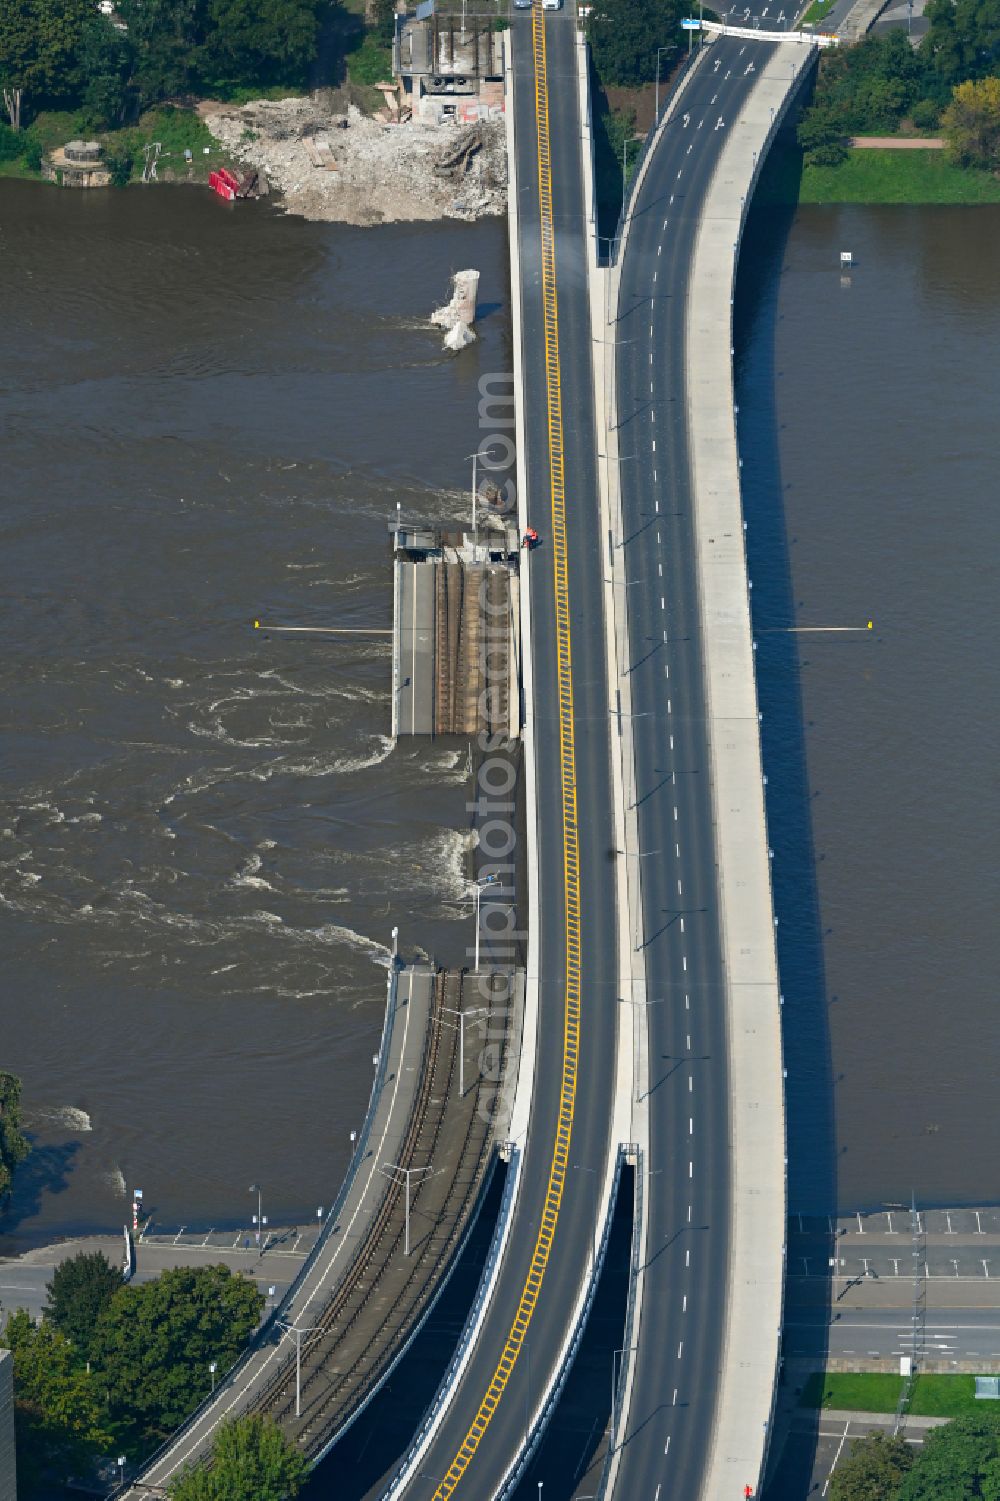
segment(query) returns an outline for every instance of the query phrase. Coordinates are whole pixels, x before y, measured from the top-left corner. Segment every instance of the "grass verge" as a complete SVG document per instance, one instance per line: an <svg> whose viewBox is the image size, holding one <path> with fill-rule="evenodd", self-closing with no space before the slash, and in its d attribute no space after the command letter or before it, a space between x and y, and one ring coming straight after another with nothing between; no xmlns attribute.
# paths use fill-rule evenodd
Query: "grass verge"
<svg viewBox="0 0 1000 1501"><path fill-rule="evenodd" d="M755 194L755 204L772 205L859 203L876 204L975 204L1000 202L1000 177L985 172L951 166L941 150L854 149L840 166L829 168L802 166L802 153L794 146L778 144L769 154Z"/></svg>
<svg viewBox="0 0 1000 1501"><path fill-rule="evenodd" d="M800 1399L800 1405L805 1407L886 1413L895 1412L903 1380L899 1375L874 1373L813 1373L807 1380Z"/></svg>
<svg viewBox="0 0 1000 1501"><path fill-rule="evenodd" d="M801 203L954 204L1000 202L1000 178L987 172L957 167L948 162L941 150L854 149L840 166L832 168L807 166L803 169L799 197Z"/></svg>
<svg viewBox="0 0 1000 1501"><path fill-rule="evenodd" d="M230 162L227 154L193 110L167 105L163 105L144 113L134 125L108 132L94 132L80 114L72 111L44 111L38 115L25 135L37 142L43 152L47 153L75 138L99 140L108 155L132 155L134 176L140 176L143 164L143 148L147 143L158 142L162 145L157 174L161 180L205 181L212 167ZM32 170L22 158L0 163L0 175L37 179L41 173ZM193 153L190 165L184 159L185 148Z"/></svg>
<svg viewBox="0 0 1000 1501"><path fill-rule="evenodd" d="M903 1379L895 1374L872 1373L815 1373L806 1380L799 1404L804 1407L890 1414L896 1410ZM967 1374L925 1374L916 1376L908 1411L915 1416L959 1417L985 1408L975 1399L975 1377Z"/></svg>

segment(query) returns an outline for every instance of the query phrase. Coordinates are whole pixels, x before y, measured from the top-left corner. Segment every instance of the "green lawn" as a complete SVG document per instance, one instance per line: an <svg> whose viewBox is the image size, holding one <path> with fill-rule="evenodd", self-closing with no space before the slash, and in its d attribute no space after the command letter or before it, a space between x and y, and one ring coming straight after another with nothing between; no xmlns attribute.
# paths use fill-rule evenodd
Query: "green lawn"
<svg viewBox="0 0 1000 1501"><path fill-rule="evenodd" d="M954 1375L918 1374L914 1382L914 1388L909 1410L915 1415L928 1416L957 1417L974 1411L996 1411L1000 1404L987 1401L976 1402L975 1393L975 1379L973 1375Z"/></svg>
<svg viewBox="0 0 1000 1501"><path fill-rule="evenodd" d="M865 1373L815 1373L807 1379L800 1401L800 1406L884 1413L895 1412L903 1379L895 1374Z"/></svg>
<svg viewBox="0 0 1000 1501"><path fill-rule="evenodd" d="M1000 202L1000 178L986 172L955 167L948 162L944 152L935 150L854 149L839 167L804 167L797 200L802 203L953 204Z"/></svg>
<svg viewBox="0 0 1000 1501"><path fill-rule="evenodd" d="M824 20L837 0L813 0L806 11L800 24L817 24Z"/></svg>
<svg viewBox="0 0 1000 1501"><path fill-rule="evenodd" d="M895 1374L869 1373L816 1373L807 1378L799 1404L805 1407L879 1413L895 1412L903 1379ZM994 1409L975 1400L975 1376L962 1374L924 1374L915 1378L908 1411L916 1416L956 1417L970 1412Z"/></svg>

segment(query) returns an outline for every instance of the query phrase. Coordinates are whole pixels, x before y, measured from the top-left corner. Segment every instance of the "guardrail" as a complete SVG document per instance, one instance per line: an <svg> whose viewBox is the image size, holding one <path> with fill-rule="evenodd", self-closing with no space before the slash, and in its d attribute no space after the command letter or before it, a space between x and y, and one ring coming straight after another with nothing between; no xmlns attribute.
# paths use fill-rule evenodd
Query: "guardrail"
<svg viewBox="0 0 1000 1501"><path fill-rule="evenodd" d="M623 1163L630 1148L619 1146L600 1238L595 1253L585 1297L579 1311L573 1335L539 1408L533 1417L520 1458L505 1478L497 1495L497 1501L509 1501L530 1462L564 1387L583 1336L599 1282L611 1231Z"/></svg>
<svg viewBox="0 0 1000 1501"><path fill-rule="evenodd" d="M511 1210L522 1165L522 1153L511 1143L509 1164L496 1227L474 1300L450 1364L425 1415L424 1420L383 1496L387 1498L394 1494L398 1486L408 1483L410 1469L419 1455L435 1425L437 1417L464 1371L470 1350L479 1329L480 1314L492 1292L499 1264L509 1235Z"/></svg>
<svg viewBox="0 0 1000 1501"><path fill-rule="evenodd" d="M372 1128L376 1108L385 1080L390 1041L396 1016L399 966L394 953L387 980L387 1001L376 1071L366 1113L350 1164L317 1241L279 1304L273 1307L268 1317L241 1354L218 1383L213 1393L206 1397L175 1432L151 1455L143 1461L139 1475L147 1473L168 1454L177 1442L227 1391L231 1391L238 1376L257 1353L273 1341L277 1319L287 1313L298 1291L333 1232L335 1224L363 1159ZM109 1501L127 1496L137 1482L138 1476L109 1492Z"/></svg>
<svg viewBox="0 0 1000 1501"><path fill-rule="evenodd" d="M637 1283L643 1249L640 1239L642 1222L644 1187L644 1153L638 1144L632 1144L629 1149L635 1155L633 1205L633 1235L630 1259L629 1288L623 1337L623 1351L628 1353L634 1346ZM610 1437L606 1456L596 1493L596 1501L602 1501L607 1489L621 1422L628 1364L623 1355L619 1371L619 1377L613 1391L613 1403L610 1418Z"/></svg>

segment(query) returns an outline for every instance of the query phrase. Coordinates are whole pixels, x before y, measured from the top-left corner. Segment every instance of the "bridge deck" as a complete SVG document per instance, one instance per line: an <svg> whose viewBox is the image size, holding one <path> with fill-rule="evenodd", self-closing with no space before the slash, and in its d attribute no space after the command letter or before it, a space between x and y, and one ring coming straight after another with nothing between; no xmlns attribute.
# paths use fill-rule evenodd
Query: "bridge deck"
<svg viewBox="0 0 1000 1501"><path fill-rule="evenodd" d="M244 1359L227 1375L214 1396L147 1466L127 1494L148 1496L207 1455L220 1422L251 1411L270 1412L312 1459L322 1454L380 1385L431 1303L470 1222L491 1163L493 1138L506 1128L506 1102L493 1081L502 1073L503 1053L519 1027L522 978L507 976L436 971L425 965L395 971L390 981L390 1016L380 1083L361 1136L348 1183L311 1259ZM447 1009L489 1012L465 1026L464 1093L459 1092L459 1032ZM432 1170L413 1177L410 1195L410 1255L405 1254L406 1199L399 1172L386 1172L389 1165ZM299 1413L296 1397L296 1327L301 1351Z"/></svg>

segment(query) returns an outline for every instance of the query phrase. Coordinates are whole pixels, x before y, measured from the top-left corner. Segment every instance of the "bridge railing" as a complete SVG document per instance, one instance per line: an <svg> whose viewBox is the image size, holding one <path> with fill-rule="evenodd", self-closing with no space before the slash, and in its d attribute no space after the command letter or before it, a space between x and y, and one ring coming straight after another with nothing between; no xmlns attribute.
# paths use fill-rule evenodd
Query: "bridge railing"
<svg viewBox="0 0 1000 1501"><path fill-rule="evenodd" d="M387 1000L376 1070L366 1114L358 1136L355 1150L340 1188L315 1244L283 1297L215 1388L161 1446L143 1461L139 1474L147 1473L166 1457L182 1435L203 1417L226 1391L231 1391L241 1373L262 1348L273 1342L278 1319L287 1314L303 1281L309 1274L329 1239L365 1154L388 1065L389 1044L396 1015L399 966L394 956L391 962L387 982ZM126 1496L136 1483L134 1479L123 1483L109 1493L109 1501Z"/></svg>
<svg viewBox="0 0 1000 1501"><path fill-rule="evenodd" d="M536 1415L532 1415L532 1426L516 1464L505 1478L497 1495L499 1501L507 1501L515 1492L543 1435L567 1380L584 1334L599 1283L612 1228L622 1168L631 1147L619 1147L616 1156L615 1167L600 1234L584 1299L580 1307L570 1343Z"/></svg>

